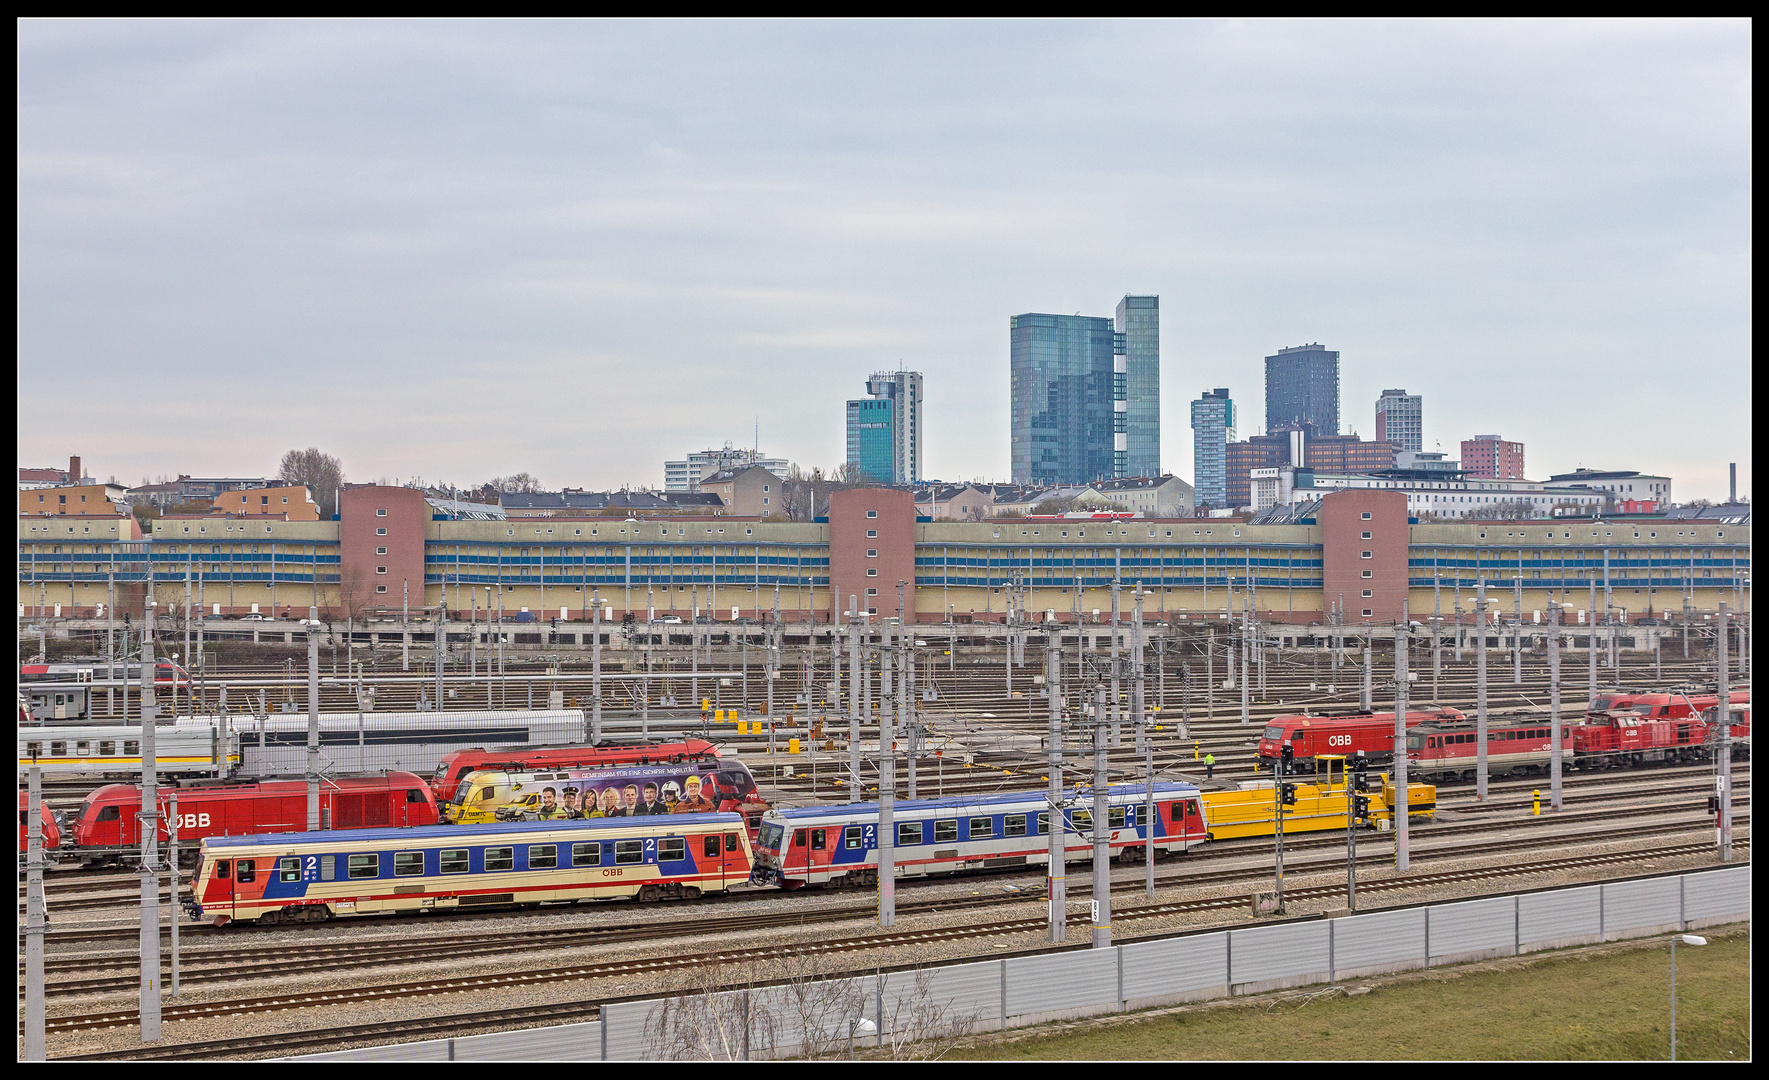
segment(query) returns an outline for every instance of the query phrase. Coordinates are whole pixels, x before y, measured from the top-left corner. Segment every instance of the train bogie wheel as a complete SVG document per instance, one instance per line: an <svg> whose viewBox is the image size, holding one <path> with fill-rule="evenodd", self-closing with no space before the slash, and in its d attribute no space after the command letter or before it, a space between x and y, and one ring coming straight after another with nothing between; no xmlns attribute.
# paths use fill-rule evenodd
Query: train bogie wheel
<svg viewBox="0 0 1769 1080"><path fill-rule="evenodd" d="M682 889L682 898L689 900L698 899L701 895L701 889L691 886L684 886Z"/></svg>
<svg viewBox="0 0 1769 1080"><path fill-rule="evenodd" d="M258 922L261 925L278 925L282 920L281 912L266 912L259 917Z"/></svg>
<svg viewBox="0 0 1769 1080"><path fill-rule="evenodd" d="M655 902L660 898L661 890L655 884L647 884L640 887L636 898L641 902Z"/></svg>

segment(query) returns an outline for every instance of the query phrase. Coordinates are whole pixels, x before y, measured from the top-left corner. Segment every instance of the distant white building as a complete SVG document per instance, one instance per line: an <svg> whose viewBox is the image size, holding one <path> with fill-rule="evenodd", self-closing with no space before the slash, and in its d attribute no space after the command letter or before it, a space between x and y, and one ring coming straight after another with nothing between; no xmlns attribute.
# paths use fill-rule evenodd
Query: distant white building
<svg viewBox="0 0 1769 1080"><path fill-rule="evenodd" d="M1614 501L1641 502L1654 502L1662 509L1672 503L1672 482L1670 477L1641 474L1635 471L1604 471L1580 469L1570 473L1553 475L1546 483L1546 487L1554 489L1588 488L1608 493Z"/></svg>
<svg viewBox="0 0 1769 1080"><path fill-rule="evenodd" d="M760 465L778 477L784 477L791 470L791 463L784 459L766 458L757 449L735 448L727 441L721 449L712 449L688 454L684 460L665 461L665 492L698 492L701 480L719 472L735 470Z"/></svg>
<svg viewBox="0 0 1769 1080"><path fill-rule="evenodd" d="M1263 510L1276 505L1316 500L1332 490L1359 489L1394 490L1406 493L1410 516L1432 515L1441 518L1476 518L1526 508L1531 517L1550 518L1559 507L1602 510L1611 496L1594 488L1571 485L1552 486L1543 482L1474 478L1417 479L1365 474L1332 474L1288 466L1251 470L1254 509Z"/></svg>

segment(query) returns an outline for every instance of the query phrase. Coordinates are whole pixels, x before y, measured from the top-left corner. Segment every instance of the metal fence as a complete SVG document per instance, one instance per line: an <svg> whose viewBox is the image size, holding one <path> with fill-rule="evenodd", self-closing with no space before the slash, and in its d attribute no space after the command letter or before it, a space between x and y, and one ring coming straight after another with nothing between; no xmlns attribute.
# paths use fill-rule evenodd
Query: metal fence
<svg viewBox="0 0 1769 1080"><path fill-rule="evenodd" d="M1100 949L1081 949L708 995L698 1005L703 1023L733 1025L725 1042L734 1057L763 1058L845 1050L851 1023L871 1022L863 1046L926 1034L911 1027L935 1022L981 1032L1053 1020L1271 990L1748 920L1752 893L1748 865L1339 917L1189 934ZM380 1061L647 1060L671 1054L655 1034L665 1003L679 998L610 1002L592 1022L311 1055L298 1060Z"/></svg>

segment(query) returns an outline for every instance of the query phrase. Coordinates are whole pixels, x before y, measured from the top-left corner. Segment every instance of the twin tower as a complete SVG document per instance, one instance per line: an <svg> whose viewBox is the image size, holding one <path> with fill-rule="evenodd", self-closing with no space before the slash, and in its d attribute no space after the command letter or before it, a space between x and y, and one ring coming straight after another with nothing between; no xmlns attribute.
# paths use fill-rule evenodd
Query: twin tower
<svg viewBox="0 0 1769 1080"><path fill-rule="evenodd" d="M1160 476L1160 370L1158 297L1124 295L1113 318L1026 313L1010 318L1011 368L1011 459L1013 483L1041 486L1087 484L1101 479Z"/></svg>

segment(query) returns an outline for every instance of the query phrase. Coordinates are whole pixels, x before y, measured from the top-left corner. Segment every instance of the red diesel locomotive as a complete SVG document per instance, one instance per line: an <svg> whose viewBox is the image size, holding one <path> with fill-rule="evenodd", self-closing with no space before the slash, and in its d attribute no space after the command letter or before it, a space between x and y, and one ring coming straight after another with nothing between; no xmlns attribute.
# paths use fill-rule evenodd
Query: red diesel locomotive
<svg viewBox="0 0 1769 1080"><path fill-rule="evenodd" d="M1574 760L1578 768L1596 769L1710 761L1717 738L1718 694L1641 694L1631 709L1590 714L1574 731ZM1735 757L1749 757L1749 687L1729 696Z"/></svg>
<svg viewBox="0 0 1769 1080"><path fill-rule="evenodd" d="M171 792L178 793L179 839L187 855L194 858L197 842L204 838L305 831L307 827L307 784L303 778L283 778L238 782L192 783L158 790L160 841L166 844ZM321 820L335 830L439 824L439 813L429 786L421 777L403 771L383 774L325 778L320 785ZM139 852L140 830L136 817L143 796L138 785L113 784L96 789L85 798L73 827L74 849L83 867L114 863Z"/></svg>
<svg viewBox="0 0 1769 1080"><path fill-rule="evenodd" d="M1324 716L1291 715L1274 718L1264 730L1257 748L1256 771L1270 769L1280 756L1286 741L1292 747L1294 771L1306 774L1315 771L1315 756L1322 754L1343 754L1349 756L1362 751L1370 764L1381 767L1393 761L1395 716L1394 712L1359 712ZM1441 707L1407 711L1407 728L1428 722L1453 723L1465 720L1467 715L1453 708Z"/></svg>
<svg viewBox="0 0 1769 1080"><path fill-rule="evenodd" d="M474 771L487 770L526 772L636 764L669 763L718 759L718 752L713 743L701 739L687 738L674 743L639 743L525 747L494 749L474 748L450 752L442 757L432 778L431 785L435 801L443 805L455 800L460 781Z"/></svg>

